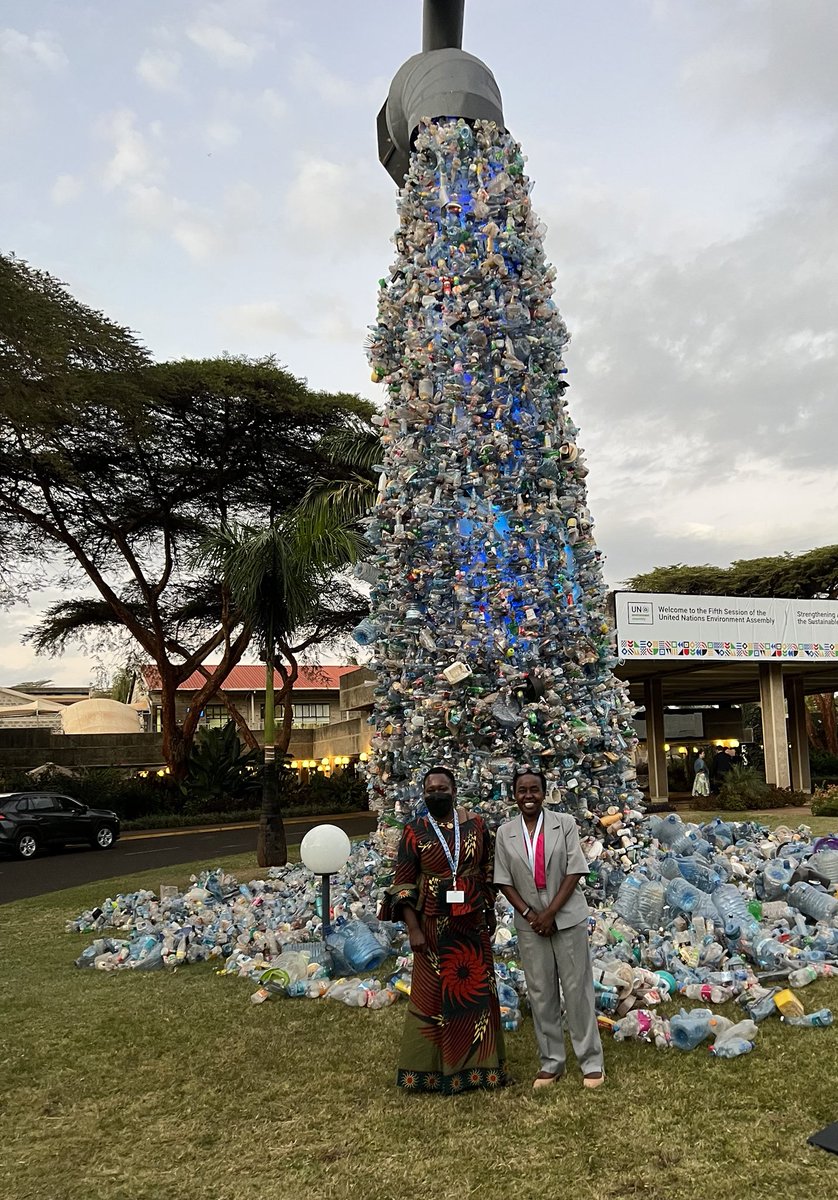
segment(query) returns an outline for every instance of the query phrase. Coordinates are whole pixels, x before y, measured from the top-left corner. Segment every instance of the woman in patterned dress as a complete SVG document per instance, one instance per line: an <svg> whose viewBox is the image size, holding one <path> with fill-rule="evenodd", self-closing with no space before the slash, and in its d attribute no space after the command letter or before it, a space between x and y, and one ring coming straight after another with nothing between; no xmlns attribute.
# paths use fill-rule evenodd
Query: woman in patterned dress
<svg viewBox="0 0 838 1200"><path fill-rule="evenodd" d="M382 908L382 917L405 920L414 957L412 984L397 1073L397 1085L409 1091L451 1094L473 1089L494 1089L506 1085L505 1053L490 940L495 926L491 835L480 817L457 809L455 777L447 768L433 767L426 775L422 786L428 814L406 824L400 843L394 880Z"/></svg>

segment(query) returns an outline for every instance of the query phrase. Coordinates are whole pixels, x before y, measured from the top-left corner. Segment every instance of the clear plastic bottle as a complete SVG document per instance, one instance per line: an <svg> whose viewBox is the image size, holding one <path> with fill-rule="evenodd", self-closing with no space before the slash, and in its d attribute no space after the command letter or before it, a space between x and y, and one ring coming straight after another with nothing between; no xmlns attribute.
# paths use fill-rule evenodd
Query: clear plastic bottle
<svg viewBox="0 0 838 1200"><path fill-rule="evenodd" d="M784 1016L780 1019L786 1024L797 1027L816 1028L824 1028L832 1025L833 1021L833 1016L830 1009L822 1009L815 1012L798 1016Z"/></svg>
<svg viewBox="0 0 838 1200"><path fill-rule="evenodd" d="M669 846L684 834L686 828L680 816L675 813L671 813L664 817L651 817L649 825L649 830L652 837L657 839L663 845Z"/></svg>
<svg viewBox="0 0 838 1200"><path fill-rule="evenodd" d="M723 1058L734 1058L749 1053L754 1047L754 1042L741 1037L736 1037L714 1045L709 1049L714 1057Z"/></svg>
<svg viewBox="0 0 838 1200"><path fill-rule="evenodd" d="M681 877L677 877L670 880L666 887L666 902L669 907L683 913L691 913L700 905L703 894L701 891Z"/></svg>
<svg viewBox="0 0 838 1200"><path fill-rule="evenodd" d="M809 860L809 865L830 881L834 888L838 886L838 850L828 848L814 853Z"/></svg>
<svg viewBox="0 0 838 1200"><path fill-rule="evenodd" d="M748 908L746 899L734 884L725 883L720 885L713 893L712 900L724 924L726 935L734 937L756 924Z"/></svg>
<svg viewBox="0 0 838 1200"><path fill-rule="evenodd" d="M838 900L805 882L798 882L789 889L787 896L789 904L817 921L831 922L835 920L838 915Z"/></svg>
<svg viewBox="0 0 838 1200"><path fill-rule="evenodd" d="M761 878L762 884L762 899L772 901L783 899L788 889L797 864L790 860L775 859L766 863L763 869Z"/></svg>
<svg viewBox="0 0 838 1200"><path fill-rule="evenodd" d="M716 870L704 859L697 855L690 857L677 854L674 860L682 877L703 891L711 893L722 883L722 877L720 872Z"/></svg>
<svg viewBox="0 0 838 1200"><path fill-rule="evenodd" d="M805 966L791 972L788 977L788 985L792 988L804 987L820 978L832 977L835 973L835 968L829 963L810 963Z"/></svg>
<svg viewBox="0 0 838 1200"><path fill-rule="evenodd" d="M659 880L648 880L641 886L637 901L637 914L643 930L656 930L662 925L663 910L666 900L665 886Z"/></svg>
<svg viewBox="0 0 838 1200"><path fill-rule="evenodd" d="M627 875L622 884L614 905L615 909L625 922L633 928L638 928L639 916L638 908L642 881L633 875Z"/></svg>
<svg viewBox="0 0 838 1200"><path fill-rule="evenodd" d="M686 984L679 989L681 994L688 998L701 1000L706 1003L719 1004L724 1003L733 998L733 989L718 985L706 983L699 984Z"/></svg>

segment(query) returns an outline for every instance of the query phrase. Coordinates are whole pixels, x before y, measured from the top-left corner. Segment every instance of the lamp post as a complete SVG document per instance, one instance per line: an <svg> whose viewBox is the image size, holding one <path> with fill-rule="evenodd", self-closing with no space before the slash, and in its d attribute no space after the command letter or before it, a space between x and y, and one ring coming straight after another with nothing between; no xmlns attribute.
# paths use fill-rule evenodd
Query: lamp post
<svg viewBox="0 0 838 1200"><path fill-rule="evenodd" d="M330 878L344 866L351 851L351 842L345 831L331 824L322 824L313 828L304 836L300 848L302 861L312 873L321 875L322 936L324 943L330 928Z"/></svg>

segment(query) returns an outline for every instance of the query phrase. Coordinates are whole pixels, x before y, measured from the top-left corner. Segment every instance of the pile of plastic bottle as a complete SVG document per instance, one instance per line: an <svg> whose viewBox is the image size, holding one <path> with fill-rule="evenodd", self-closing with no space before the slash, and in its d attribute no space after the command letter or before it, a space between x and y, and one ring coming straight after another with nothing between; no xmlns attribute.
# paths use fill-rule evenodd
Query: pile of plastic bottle
<svg viewBox="0 0 838 1200"><path fill-rule="evenodd" d="M770 830L755 823L715 820L701 826L683 822L677 814L650 818L625 813L632 846L585 838L590 867L585 885L593 910L590 922L593 979L601 1027L619 1039L637 1038L661 1048L690 1049L713 1038L712 1052L721 1058L743 1053L753 1045L756 1026L771 1016L792 1027L822 1028L833 1022L829 1009L807 1014L794 992L838 972L838 837L813 838L808 828ZM220 974L249 979L259 986L253 1002L279 996L338 999L351 1006L379 1008L410 992L412 957L403 926L375 918L382 888L389 880L387 861L370 841L355 846L349 862L333 883L332 929L324 946L315 879L302 864L270 869L266 879L243 884L217 870L202 873L183 894L172 888L118 895L67 924L68 931L98 934L76 963L101 970L170 968L206 960L218 961ZM497 903L499 923L493 944L503 1027L517 1030L526 1000L526 981L516 957L518 950L511 909L501 897ZM743 1009L742 1021L736 1024L706 1007L736 1000ZM666 1017L659 1008L679 999L700 1001L703 1007ZM396 970L380 981L369 975L394 955Z"/></svg>
<svg viewBox="0 0 838 1200"><path fill-rule="evenodd" d="M729 823L719 819L701 826L685 823L675 814L644 820L643 832L648 840L629 871L616 871L605 862L592 862L587 884L602 906L592 919L592 954L600 1026L611 1029L617 1039L638 1038L661 1048L691 1049L713 1037L712 1053L729 1058L752 1049L757 1024L772 1016L791 1026L817 1028L833 1023L829 1009L807 1014L792 990L838 974L838 837L813 839L805 825L795 832L782 826L773 832L754 823ZM738 1025L704 1007L666 1019L654 1007L678 996L714 1005L736 1000L744 1010Z"/></svg>
<svg viewBox="0 0 838 1200"><path fill-rule="evenodd" d="M391 825L390 853L419 794L422 771L442 760L456 773L460 798L491 821L505 816L514 763L538 762L581 826L611 805L624 806L640 800L627 750L634 743L633 708L613 669L616 659L605 611L606 591L586 493L587 466L564 395L569 385L562 355L570 337L552 297L556 270L544 260L544 228L533 209L521 146L493 123L444 120L420 125L399 205L395 260L379 289L378 318L368 337L373 377L387 390L380 424L383 455L378 502L365 526L372 553L360 571L371 586L372 613L353 633L358 643L371 648L377 677L369 774L371 803Z"/></svg>
<svg viewBox="0 0 838 1200"><path fill-rule="evenodd" d="M183 894L173 887L162 887L160 896L148 890L116 895L68 923L67 931L104 933L107 929L123 936L99 936L76 961L76 965L104 971L174 968L204 961L220 962L219 974L247 978L261 985L253 998L256 1003L273 995L339 999L351 1006L383 1008L409 989L409 975L404 979L405 959L400 960L396 974L384 983L356 974L377 969L405 939L404 926L376 920L382 857L369 841L355 846L345 868L333 881L332 929L324 946L318 889L313 875L301 864L270 869L265 879L242 884L219 869L202 872Z"/></svg>

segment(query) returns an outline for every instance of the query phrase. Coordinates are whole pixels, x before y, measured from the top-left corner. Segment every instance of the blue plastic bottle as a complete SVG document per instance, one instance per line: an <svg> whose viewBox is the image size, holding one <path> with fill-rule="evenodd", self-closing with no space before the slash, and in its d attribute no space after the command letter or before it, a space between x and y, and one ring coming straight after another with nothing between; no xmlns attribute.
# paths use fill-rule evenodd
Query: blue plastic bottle
<svg viewBox="0 0 838 1200"><path fill-rule="evenodd" d="M677 1015L671 1018L670 1025L671 1043L679 1050L688 1051L692 1050L715 1032L711 1024L714 1019L714 1014L709 1009L694 1009L690 1011L682 1010Z"/></svg>

